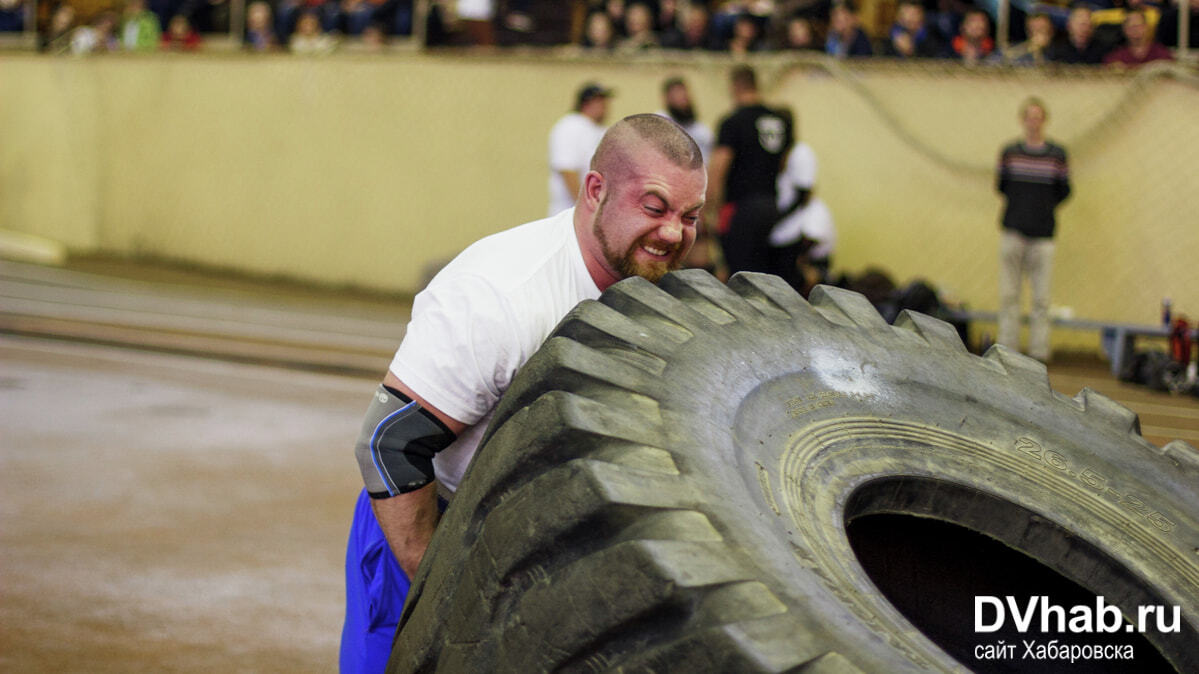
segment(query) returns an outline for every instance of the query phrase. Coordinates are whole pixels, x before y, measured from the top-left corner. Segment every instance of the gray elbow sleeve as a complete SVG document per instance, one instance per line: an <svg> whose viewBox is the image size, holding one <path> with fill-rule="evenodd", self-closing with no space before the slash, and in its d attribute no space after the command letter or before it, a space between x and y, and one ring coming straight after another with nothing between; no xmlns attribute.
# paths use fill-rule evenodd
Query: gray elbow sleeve
<svg viewBox="0 0 1199 674"><path fill-rule="evenodd" d="M415 490L432 482L434 478L432 460L434 455L452 443L456 437L442 422L417 402L400 393L380 384L368 409L355 448L355 454L369 495L373 498L384 498Z"/></svg>

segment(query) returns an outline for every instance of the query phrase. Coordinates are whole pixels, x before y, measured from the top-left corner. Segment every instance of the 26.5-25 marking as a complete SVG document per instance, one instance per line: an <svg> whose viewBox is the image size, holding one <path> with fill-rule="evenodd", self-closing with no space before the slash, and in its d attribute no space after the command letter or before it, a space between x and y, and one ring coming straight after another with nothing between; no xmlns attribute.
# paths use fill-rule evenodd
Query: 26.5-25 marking
<svg viewBox="0 0 1199 674"><path fill-rule="evenodd" d="M1060 453L1050 450L1046 450L1036 441L1027 437L1019 437L1014 447L1019 451L1038 460L1045 469L1060 473L1074 479L1132 513L1144 518L1154 527L1163 532L1170 532L1177 526L1163 514L1155 510L1140 497L1117 488L1109 479L1091 468L1074 466Z"/></svg>

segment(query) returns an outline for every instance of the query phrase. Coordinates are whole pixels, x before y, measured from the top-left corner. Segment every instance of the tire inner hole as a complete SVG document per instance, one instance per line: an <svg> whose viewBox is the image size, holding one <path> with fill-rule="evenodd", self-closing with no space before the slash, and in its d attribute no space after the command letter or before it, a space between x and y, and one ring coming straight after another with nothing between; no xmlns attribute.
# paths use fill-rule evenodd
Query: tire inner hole
<svg viewBox="0 0 1199 674"><path fill-rule="evenodd" d="M1048 604L1064 607L1067 625L1074 606L1096 607L1097 596L1124 609L1124 615L1136 620L1135 606L1167 606L1146 583L1103 552L1054 523L1017 504L974 489L935 479L906 477L873 481L853 492L847 504L845 518L849 543L864 570L883 596L922 633L960 663L975 672L1185 672L1199 642L1193 628L1183 623L1181 633L1155 637L1156 644L1140 633L1128 633L1123 620L1118 632L1073 633L1068 629L1058 633L1056 618L1050 618L1050 631L1042 633L1040 603L1028 631L1019 632L1005 598L1011 596L1022 613L1032 597L1046 596ZM1048 645L1052 639L1059 645L1132 647L1135 660L1081 660L1074 662L1026 657L1025 642ZM976 632L976 597L994 597L1005 603L1005 622L997 632ZM989 658L978 648L1001 643L1016 645L1009 657ZM978 615L984 625L995 625L998 610L984 604ZM1089 589L1062 574L1087 579ZM1149 617L1150 630L1156 630L1156 615ZM1056 570L1038 559L1055 560ZM1173 613L1162 616L1169 623Z"/></svg>

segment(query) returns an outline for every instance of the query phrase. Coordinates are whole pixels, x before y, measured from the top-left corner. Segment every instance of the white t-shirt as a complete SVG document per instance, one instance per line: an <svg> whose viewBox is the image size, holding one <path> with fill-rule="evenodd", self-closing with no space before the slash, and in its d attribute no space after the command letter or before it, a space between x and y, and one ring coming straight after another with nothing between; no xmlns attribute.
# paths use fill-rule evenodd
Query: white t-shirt
<svg viewBox="0 0 1199 674"><path fill-rule="evenodd" d="M835 244L836 234L831 212L825 203L816 197L812 197L806 206L793 212L776 224L770 234L770 243L774 246L784 246L795 243L802 235L817 242L808 254L811 259L820 259L831 255ZM789 207L800 189L812 190L815 184L817 173L817 159L811 147L801 141L795 145L789 154L784 170L779 174L776 185L778 194L778 208L783 209Z"/></svg>
<svg viewBox="0 0 1199 674"><path fill-rule="evenodd" d="M446 266L415 299L410 323L390 367L391 372L426 401L452 418L468 425L455 442L435 456L433 464L443 497L455 492L499 401L518 369L532 356L564 315L582 300L599 298L600 292L586 268L573 225L573 208L554 216L529 223L482 239L469 247Z"/></svg>
<svg viewBox="0 0 1199 674"><path fill-rule="evenodd" d="M714 134L710 127L698 120L694 120L689 124L681 126L696 143L699 147L705 164L708 162L714 142ZM667 111L661 110L655 113L668 119L672 119Z"/></svg>
<svg viewBox="0 0 1199 674"><path fill-rule="evenodd" d="M817 162L815 154L811 147L802 141L794 145L788 156L785 167L778 177L776 184L779 208L784 208L789 205L794 198L798 189L811 190L815 184L817 173Z"/></svg>
<svg viewBox="0 0 1199 674"><path fill-rule="evenodd" d="M576 171L580 182L590 169L590 161L603 136L606 129L581 113L573 112L563 117L552 127L549 138L549 200L548 215L554 215L574 206L577 195L568 190L560 171Z"/></svg>
<svg viewBox="0 0 1199 674"><path fill-rule="evenodd" d="M808 257L815 260L825 258L831 255L835 247L836 239L836 232L831 212L825 203L817 197L812 197L805 207L794 212L774 226L770 234L770 242L772 246L781 247L794 243L804 236L817 242L808 252Z"/></svg>

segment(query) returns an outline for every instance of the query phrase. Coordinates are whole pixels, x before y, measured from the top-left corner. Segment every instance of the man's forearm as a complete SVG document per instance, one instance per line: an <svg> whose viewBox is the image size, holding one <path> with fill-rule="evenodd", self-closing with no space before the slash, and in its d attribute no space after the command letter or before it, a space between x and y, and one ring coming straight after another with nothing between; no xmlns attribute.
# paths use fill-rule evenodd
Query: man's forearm
<svg viewBox="0 0 1199 674"><path fill-rule="evenodd" d="M417 490L392 497L371 500L375 515L392 551L404 572L412 580L432 537L438 518L436 483L432 483Z"/></svg>

